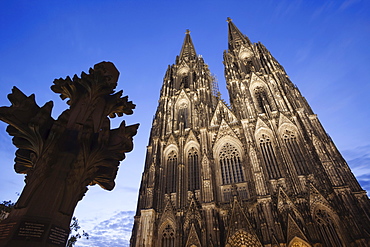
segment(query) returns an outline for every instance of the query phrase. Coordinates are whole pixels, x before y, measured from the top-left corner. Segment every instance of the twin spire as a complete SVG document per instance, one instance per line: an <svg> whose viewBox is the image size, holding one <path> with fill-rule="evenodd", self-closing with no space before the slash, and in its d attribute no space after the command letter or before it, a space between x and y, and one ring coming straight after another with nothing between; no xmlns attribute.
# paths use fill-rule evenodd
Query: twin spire
<svg viewBox="0 0 370 247"><path fill-rule="evenodd" d="M228 40L229 50L230 50L239 46L242 44L251 44L250 40L240 32L240 31L235 25L232 21L232 19L228 17L227 19L228 25ZM196 52L190 35L190 31L188 28L185 33L186 34L180 54L180 60L186 59L184 58L192 59L196 58Z"/></svg>
<svg viewBox="0 0 370 247"><path fill-rule="evenodd" d="M180 54L180 60L185 59L186 57L190 59L194 59L196 56L196 54L195 49L190 35L190 31L188 28L186 31L186 35L183 44Z"/></svg>
<svg viewBox="0 0 370 247"><path fill-rule="evenodd" d="M237 28L230 17L227 18L228 26L228 46L229 50L233 50L231 49L241 46L239 45L246 44L251 45L251 43L248 37L244 36L241 31Z"/></svg>

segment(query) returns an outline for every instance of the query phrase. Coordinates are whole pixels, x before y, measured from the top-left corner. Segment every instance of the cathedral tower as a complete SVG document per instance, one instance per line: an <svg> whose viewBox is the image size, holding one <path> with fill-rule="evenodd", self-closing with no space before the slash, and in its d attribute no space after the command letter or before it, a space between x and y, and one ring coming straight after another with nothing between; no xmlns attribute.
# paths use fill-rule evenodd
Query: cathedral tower
<svg viewBox="0 0 370 247"><path fill-rule="evenodd" d="M167 69L160 95L159 103L151 131L131 242L131 247L154 246L165 247L256 246L370 246L370 203L365 191L360 186L343 158L298 89L289 79L284 69L261 43L252 43L228 18L228 50L224 52L225 75L231 106L227 105L219 96L214 80L202 57L196 53L188 30L181 51L174 64Z"/></svg>

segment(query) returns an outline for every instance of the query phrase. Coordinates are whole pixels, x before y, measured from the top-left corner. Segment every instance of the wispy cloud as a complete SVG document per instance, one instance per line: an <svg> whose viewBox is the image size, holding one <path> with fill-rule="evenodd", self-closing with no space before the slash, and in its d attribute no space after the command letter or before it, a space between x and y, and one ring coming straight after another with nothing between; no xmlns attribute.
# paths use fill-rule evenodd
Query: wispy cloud
<svg viewBox="0 0 370 247"><path fill-rule="evenodd" d="M278 1L278 3L275 9L274 10L274 14L276 18L280 18L295 12L301 7L303 2L302 0L297 0L299 1Z"/></svg>
<svg viewBox="0 0 370 247"><path fill-rule="evenodd" d="M370 145L366 145L366 146L357 147L353 149L349 150L346 150L342 151L343 156L346 158L348 163L351 168L352 172L354 173L360 184L368 193L369 195L370 191Z"/></svg>
<svg viewBox="0 0 370 247"><path fill-rule="evenodd" d="M357 177L359 182L363 189L367 191L368 196L370 196L370 174L365 174L367 175L362 175Z"/></svg>
<svg viewBox="0 0 370 247"><path fill-rule="evenodd" d="M360 0L347 0L343 2L339 8L339 10L344 10L348 8L354 4L362 1Z"/></svg>
<svg viewBox="0 0 370 247"><path fill-rule="evenodd" d="M121 211L113 216L109 219L98 223L93 229L88 231L89 235L90 236L88 240L82 239L77 242L76 247L124 247L129 246L129 242L131 235L135 211Z"/></svg>
<svg viewBox="0 0 370 247"><path fill-rule="evenodd" d="M326 13L325 12L329 7L330 9L333 3L331 1L327 1L322 3L324 4L322 5L317 7L315 11L312 13L311 20L317 20L318 18L322 18L322 15Z"/></svg>

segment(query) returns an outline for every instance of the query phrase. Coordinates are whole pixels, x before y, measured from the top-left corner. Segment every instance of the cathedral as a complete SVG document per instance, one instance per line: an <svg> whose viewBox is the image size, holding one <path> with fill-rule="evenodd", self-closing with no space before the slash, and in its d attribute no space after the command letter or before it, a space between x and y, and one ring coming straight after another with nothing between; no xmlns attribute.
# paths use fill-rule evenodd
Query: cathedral
<svg viewBox="0 0 370 247"><path fill-rule="evenodd" d="M228 17L228 47L224 54L224 69L230 105L222 99L215 81L202 57L197 54L189 32L187 30L180 54L176 58L175 63L167 68L160 93L159 104L153 120L139 194L138 203L131 240L130 247L244 247L251 246L308 247L331 246L335 247L370 246L370 202L366 193L361 187L344 159L299 90L290 80L284 69L262 43L251 43Z"/></svg>

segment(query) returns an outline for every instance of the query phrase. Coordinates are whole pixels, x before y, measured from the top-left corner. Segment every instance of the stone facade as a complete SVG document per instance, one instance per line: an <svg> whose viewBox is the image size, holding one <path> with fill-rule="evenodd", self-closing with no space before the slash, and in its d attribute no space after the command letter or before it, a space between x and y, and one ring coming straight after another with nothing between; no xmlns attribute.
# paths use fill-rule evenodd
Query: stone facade
<svg viewBox="0 0 370 247"><path fill-rule="evenodd" d="M189 32L187 32L180 54L173 65L169 66L165 75L158 105L151 131L131 241L131 247L156 246L165 247L258 246L370 246L370 204L366 192L362 189L343 158L296 86L291 82L284 69L261 43L253 43L239 31L232 21L228 18L228 49L224 54L225 74L230 101L230 107L221 99L213 78L202 57L196 54Z"/></svg>

